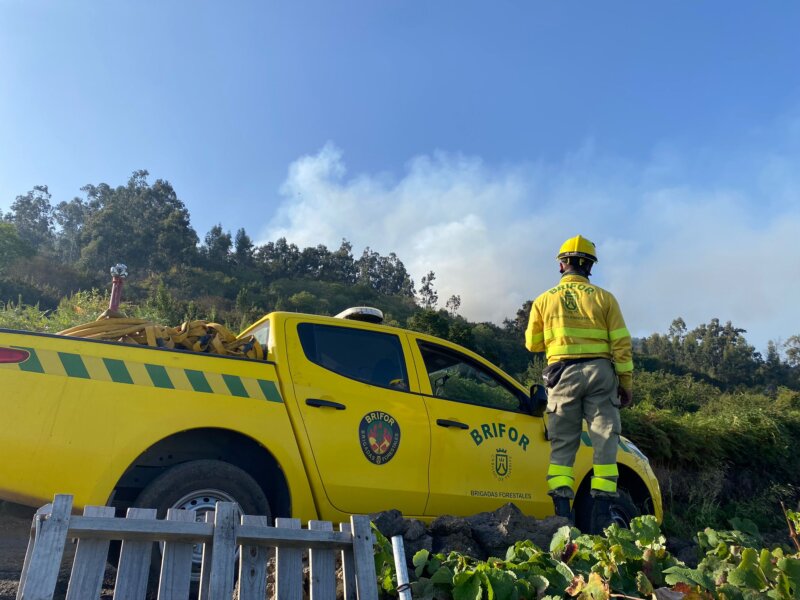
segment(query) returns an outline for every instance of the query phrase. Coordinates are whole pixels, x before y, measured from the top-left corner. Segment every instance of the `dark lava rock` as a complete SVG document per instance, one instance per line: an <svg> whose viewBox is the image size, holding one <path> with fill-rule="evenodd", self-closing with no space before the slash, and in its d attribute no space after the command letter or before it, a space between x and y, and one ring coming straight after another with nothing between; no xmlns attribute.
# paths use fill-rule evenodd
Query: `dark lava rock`
<svg viewBox="0 0 800 600"><path fill-rule="evenodd" d="M370 517L377 528L383 535L389 539L396 535L402 535L406 529L406 524L401 512L396 509L372 514L371 513Z"/></svg>

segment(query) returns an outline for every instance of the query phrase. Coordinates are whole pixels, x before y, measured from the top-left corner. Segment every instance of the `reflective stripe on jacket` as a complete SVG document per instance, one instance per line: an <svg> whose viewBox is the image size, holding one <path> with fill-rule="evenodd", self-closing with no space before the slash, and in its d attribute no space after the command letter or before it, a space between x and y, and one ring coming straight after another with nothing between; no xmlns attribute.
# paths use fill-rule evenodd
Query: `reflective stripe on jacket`
<svg viewBox="0 0 800 600"><path fill-rule="evenodd" d="M558 285L537 297L532 306L526 336L526 347L532 352L545 352L549 364L561 359L596 357L609 358L614 364L622 386L631 390L633 364L632 359L631 338L626 326L617 300L611 293L590 283L588 278L572 273L564 275Z"/></svg>

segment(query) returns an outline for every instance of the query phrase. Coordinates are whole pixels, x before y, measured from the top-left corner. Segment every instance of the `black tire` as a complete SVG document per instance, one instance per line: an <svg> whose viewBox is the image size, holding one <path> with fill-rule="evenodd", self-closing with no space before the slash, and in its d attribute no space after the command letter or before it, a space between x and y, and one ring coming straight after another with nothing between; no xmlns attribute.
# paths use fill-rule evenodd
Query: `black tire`
<svg viewBox="0 0 800 600"><path fill-rule="evenodd" d="M245 471L229 463L216 460L197 460L174 466L160 475L144 488L132 505L141 508L155 508L159 519L165 518L169 508L192 510L197 513L196 520L201 521L206 513L214 509L215 501L232 501L237 503L243 514L272 516L268 501L259 484ZM151 584L157 581L160 565L160 545L156 544L151 562ZM201 547L197 545L193 558L193 581L199 581L199 576L201 557Z"/></svg>
<svg viewBox="0 0 800 600"><path fill-rule="evenodd" d="M269 504L263 491L253 477L240 468L228 463L216 460L198 460L180 464L165 471L144 488L133 504L136 507L156 509L158 518L164 519L168 508L180 508L197 511L201 515L213 509L213 503L217 500L236 502L244 514L265 515L269 518L271 514Z"/></svg>
<svg viewBox="0 0 800 600"><path fill-rule="evenodd" d="M631 521L636 517L640 516L641 513L634 503L631 496L627 490L619 487L617 497L612 500L610 509L612 522L625 529L629 529ZM591 528L592 498L587 492L576 499L574 509L575 509L576 525L582 532L589 532Z"/></svg>

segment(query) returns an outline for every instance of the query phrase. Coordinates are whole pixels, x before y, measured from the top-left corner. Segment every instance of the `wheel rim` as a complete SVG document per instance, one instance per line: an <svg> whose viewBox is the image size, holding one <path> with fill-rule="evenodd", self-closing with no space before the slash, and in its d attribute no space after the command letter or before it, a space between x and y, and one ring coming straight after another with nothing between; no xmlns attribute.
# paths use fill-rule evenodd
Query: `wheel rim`
<svg viewBox="0 0 800 600"><path fill-rule="evenodd" d="M171 508L185 510L195 513L195 522L205 522L206 514L215 510L215 506L217 502L234 502L241 513L241 508L235 498L226 492L221 490L208 488L208 489L193 490L175 502ZM194 544L192 553L193 571L192 579L195 580L199 578L199 573L202 560L202 556L203 544Z"/></svg>
<svg viewBox="0 0 800 600"><path fill-rule="evenodd" d="M612 504L609 510L611 518L611 522L618 525L620 528L629 529L633 517L629 513L621 504Z"/></svg>

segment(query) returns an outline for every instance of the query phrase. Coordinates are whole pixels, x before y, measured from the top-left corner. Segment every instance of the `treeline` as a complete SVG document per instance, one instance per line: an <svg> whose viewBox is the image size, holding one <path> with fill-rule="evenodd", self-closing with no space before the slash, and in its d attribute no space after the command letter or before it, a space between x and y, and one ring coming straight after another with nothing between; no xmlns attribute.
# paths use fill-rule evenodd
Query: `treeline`
<svg viewBox="0 0 800 600"><path fill-rule="evenodd" d="M237 328L274 309L333 314L353 305L370 304L381 306L391 323L449 339L477 351L522 380L537 380L543 361L525 351L522 342L530 308L529 301L501 325L471 322L458 315L460 297L450 297L440 309L433 271L422 277L418 291L401 259L391 252L387 257L366 248L357 256L346 239L334 250L323 245L301 248L281 238L258 246L243 228L233 234L218 223L200 239L191 224L189 211L169 182L159 179L149 184L147 171L135 171L125 185L92 184L82 187L83 196L55 203L46 186L38 186L14 200L7 214L0 216L0 301L22 301L47 310L55 309L62 298L80 290L108 288L110 267L118 261L127 264L132 275L125 291L127 299L159 307L163 318L170 322L210 316ZM682 318L675 319L666 334L655 333L634 343L637 369L688 377L724 391L749 389L772 394L781 386L800 390L800 336L794 334L782 343L770 342L764 356L745 340L744 330L715 319L690 331ZM690 410L698 403L688 402L679 409Z"/></svg>

